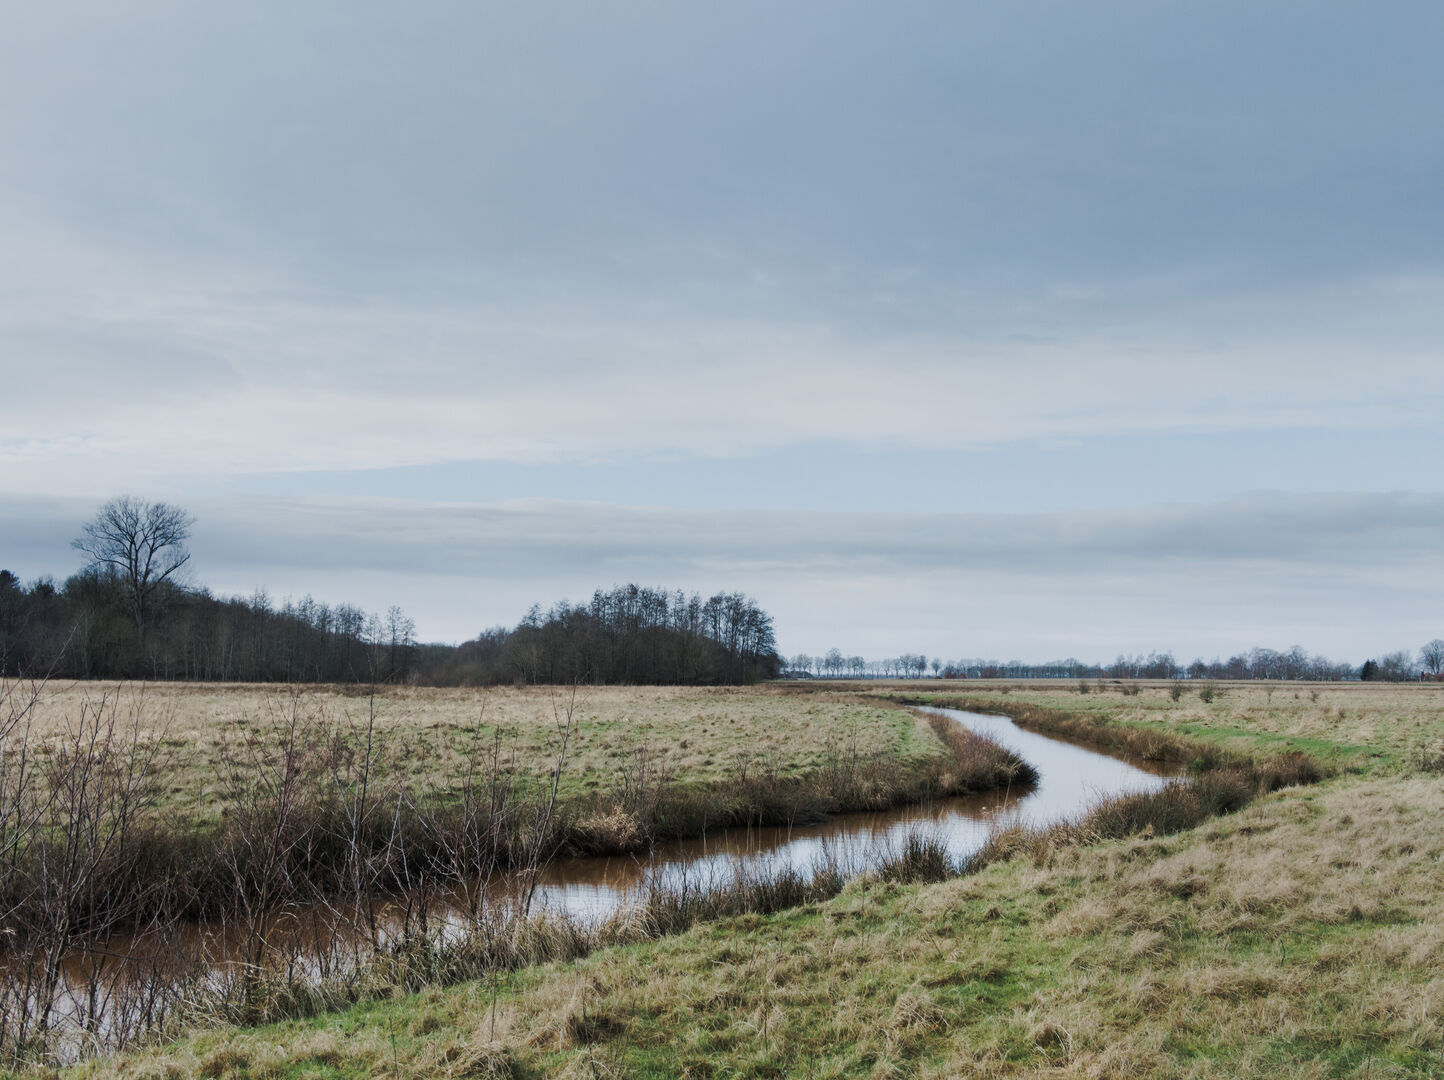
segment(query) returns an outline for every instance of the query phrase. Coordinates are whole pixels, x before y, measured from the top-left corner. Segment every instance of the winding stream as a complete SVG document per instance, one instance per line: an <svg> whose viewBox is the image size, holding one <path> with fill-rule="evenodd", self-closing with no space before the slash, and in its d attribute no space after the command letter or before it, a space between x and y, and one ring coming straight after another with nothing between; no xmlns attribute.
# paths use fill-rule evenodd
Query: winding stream
<svg viewBox="0 0 1444 1080"><path fill-rule="evenodd" d="M543 872L536 902L555 912L586 921L600 920L618 909L649 879L661 883L729 881L738 873L766 876L788 869L807 871L827 859L834 859L850 873L869 869L917 830L941 838L955 862L976 851L999 822L1045 825L1083 814L1096 800L1119 794L1158 790L1182 772L1179 768L1109 754L1022 729L1006 717L954 710L927 708L1008 746L1040 771L1040 781L1033 786L875 812L832 815L824 822L807 826L727 829L706 837L660 845L646 857L598 857L557 860Z"/></svg>
<svg viewBox="0 0 1444 1080"><path fill-rule="evenodd" d="M809 826L725 829L700 838L659 845L645 857L597 857L556 859L541 874L530 910L544 909L582 925L597 925L654 886L702 889L730 884L740 876L756 881L790 870L806 875L827 864L849 876L876 867L916 832L941 840L955 864L978 849L999 824L1045 825L1084 814L1096 801L1113 795L1161 789L1182 770L1118 756L1023 730L1006 717L943 709L929 709L1009 747L1040 771L1039 783L1021 788L904 807L884 812L838 814ZM106 949L81 952L71 958L54 1004L57 1025L78 1035L62 1056L77 1055L83 1042L78 1036L88 1025L100 1043L118 1038L147 1005L144 995L112 996L114 981L86 982L87 966L107 957L153 958L164 954L204 957L212 979L219 979L242 956L235 927L191 925L160 944L143 938L112 942ZM364 959L370 948L363 936L323 908L303 908L284 916L296 945L293 962L316 977L339 940L354 962ZM468 928L459 911L443 900L435 911L435 928L443 939ZM374 918L382 927L401 926L407 896L378 902ZM516 900L516 885L504 879L492 882L490 904L504 907Z"/></svg>

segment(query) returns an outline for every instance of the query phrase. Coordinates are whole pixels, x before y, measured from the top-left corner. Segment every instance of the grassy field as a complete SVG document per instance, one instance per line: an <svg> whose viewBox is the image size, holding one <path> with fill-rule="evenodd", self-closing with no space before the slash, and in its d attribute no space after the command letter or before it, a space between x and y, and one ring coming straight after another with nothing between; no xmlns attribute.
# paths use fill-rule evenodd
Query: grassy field
<svg viewBox="0 0 1444 1080"><path fill-rule="evenodd" d="M1396 765L1415 757L1421 748L1444 741L1444 684L1213 682L1084 682L1088 692L1080 693L1078 681L1050 681L1030 683L974 682L946 685L912 683L906 689L923 688L919 699L984 699L1003 707L1028 704L1116 724L1191 736L1249 754L1296 750L1307 752L1343 769L1372 768L1375 764ZM877 697L897 697L898 686L865 691Z"/></svg>
<svg viewBox="0 0 1444 1080"><path fill-rule="evenodd" d="M403 772L416 790L444 790L458 783L470 754L499 740L503 754L520 776L545 777L555 765L560 748L556 724L572 704L570 690L554 688L494 689L382 688L374 700L350 687L201 684L50 683L35 709L35 733L42 738L58 736L85 706L96 707L103 695L117 704L126 723L135 717L146 740L161 740L165 749L169 802L200 820L216 817L226 798L218 783L224 762L250 733L283 722L295 708L313 725L353 734L364 730L373 715L383 766ZM575 725L562 778L564 798L604 788L644 753L651 767L684 782L710 783L729 779L741 766L762 764L787 777L815 771L834 751L912 759L937 754L939 747L924 719L888 704L832 694L800 701L766 688L641 688L589 687L578 690L574 704Z"/></svg>
<svg viewBox="0 0 1444 1080"><path fill-rule="evenodd" d="M165 1048L83 1067L84 1076L811 1076L815 1077L1084 1076L1436 1076L1444 1072L1444 775L1426 749L1444 733L1444 693L1433 687L1219 686L1210 703L1148 687L1137 695L969 684L967 697L1085 713L1105 725L1134 725L1187 733L1236 749L1311 748L1340 766L1335 776L1313 787L1285 789L1184 833L1034 849L974 875L927 886L856 882L834 900L768 916L744 916L701 925L673 938L599 951L586 958L276 1026L202 1033Z"/></svg>

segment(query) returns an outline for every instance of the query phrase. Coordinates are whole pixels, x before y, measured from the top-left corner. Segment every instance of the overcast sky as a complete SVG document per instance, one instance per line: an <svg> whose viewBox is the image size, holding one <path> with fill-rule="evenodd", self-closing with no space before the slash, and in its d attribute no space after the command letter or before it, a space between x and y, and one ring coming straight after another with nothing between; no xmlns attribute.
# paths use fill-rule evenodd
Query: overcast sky
<svg viewBox="0 0 1444 1080"><path fill-rule="evenodd" d="M749 593L776 616L782 650L1085 659L1153 648L1209 657L1259 644L1361 658L1444 635L1444 73L1444 8L1436 3L1198 3L386 4L0 3L0 563L27 578L77 569L68 541L101 500L123 492L180 503L195 512L194 576L216 590L405 607L426 639L459 640L546 603L626 581Z"/></svg>

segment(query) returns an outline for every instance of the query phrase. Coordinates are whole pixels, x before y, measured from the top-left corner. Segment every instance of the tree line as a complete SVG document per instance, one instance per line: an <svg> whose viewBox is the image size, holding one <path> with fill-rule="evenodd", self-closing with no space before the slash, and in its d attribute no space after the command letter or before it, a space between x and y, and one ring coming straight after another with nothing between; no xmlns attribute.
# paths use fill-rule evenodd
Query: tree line
<svg viewBox="0 0 1444 1080"><path fill-rule="evenodd" d="M784 677L839 678L863 679L868 678L920 678L925 676L930 668L936 676L943 662L936 658L930 659L924 654L904 653L898 656L869 661L860 655L846 655L834 647L824 654L813 656L802 652L785 660Z"/></svg>
<svg viewBox="0 0 1444 1080"><path fill-rule="evenodd" d="M195 519L178 507L123 497L105 503L72 544L90 560L61 584L43 577L26 586L9 570L0 570L0 674L81 678L272 682L414 682L436 684L558 683L709 684L750 682L775 676L780 669L771 617L746 595L721 592L709 598L634 585L599 591L585 604L558 603L544 613L536 605L514 629L494 628L459 646L418 643L413 621L394 605L382 616L348 604L332 606L309 597L274 604L262 589L248 598L215 596L206 588L187 585L179 573L191 560L184 546Z"/></svg>
<svg viewBox="0 0 1444 1080"><path fill-rule="evenodd" d="M943 679L992 679L1081 678L1254 680L1259 679L1332 681L1351 680L1403 681L1444 678L1444 639L1434 639L1420 648L1417 655L1406 649L1388 653L1358 665L1311 654L1298 645L1286 651L1257 647L1221 660L1199 658L1184 666L1171 653L1119 654L1112 663L1091 663L1072 658L1036 663L975 658L946 661L910 653L874 661L833 648L822 655L797 654L787 659L782 675L794 678L924 678L929 672Z"/></svg>
<svg viewBox="0 0 1444 1080"><path fill-rule="evenodd" d="M11 572L0 569L0 674L211 681L363 682L406 681L446 685L516 683L738 684L776 677L847 678L1146 678L1365 680L1444 679L1444 640L1434 639L1419 650L1388 653L1357 666L1310 654L1298 646L1284 652L1260 647L1224 659L1180 664L1170 652L1118 656L1112 664L1087 663L1071 658L1038 664L978 659L949 660L913 652L873 661L832 648L822 655L779 656L771 617L742 593L718 593L710 597L631 584L595 593L589 602L532 609L515 628L495 627L458 646L418 643L413 621L394 605L381 616L347 604L331 606L308 597L275 605L262 589L249 598L221 597L183 582L180 575L191 559L185 547L194 518L179 507L121 496L105 504L72 543L90 561L61 585L43 577L26 586Z"/></svg>
<svg viewBox="0 0 1444 1080"><path fill-rule="evenodd" d="M535 605L514 629L494 628L461 645L433 664L425 657L426 681L440 684L551 683L580 682L659 685L740 684L776 677L781 669L771 617L750 598L740 593L719 593L709 597L630 584L607 591L597 590L589 602L573 604L563 600L544 613Z"/></svg>
<svg viewBox="0 0 1444 1080"><path fill-rule="evenodd" d="M0 674L70 678L266 682L334 682L397 681L413 677L419 653L412 621L396 606L381 616L344 603L333 606L305 597L276 605L262 589L248 597L220 597L203 587L189 588L169 583L151 593L145 632L138 629L122 588L111 575L86 570L59 583L40 577L27 588L9 571L0 570Z"/></svg>
<svg viewBox="0 0 1444 1080"><path fill-rule="evenodd" d="M95 679L268 682L407 682L434 685L493 685L506 683L741 684L776 677L780 670L770 615L741 593L720 593L709 598L631 585L600 592L587 604L558 603L545 613L535 607L515 628L495 627L460 645L418 643L413 621L397 606L380 615L346 604L331 606L309 596L276 604L262 590L249 597L217 597L206 588L165 587L150 597L152 618L142 638L115 582L104 575L82 572L59 584L45 577L26 586L9 570L0 570L0 675Z"/></svg>

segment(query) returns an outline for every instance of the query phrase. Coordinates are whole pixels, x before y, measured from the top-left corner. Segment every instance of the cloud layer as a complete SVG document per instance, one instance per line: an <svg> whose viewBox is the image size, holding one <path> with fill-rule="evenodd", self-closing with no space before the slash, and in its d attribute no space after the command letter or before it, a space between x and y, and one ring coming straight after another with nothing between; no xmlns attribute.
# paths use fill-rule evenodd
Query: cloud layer
<svg viewBox="0 0 1444 1080"><path fill-rule="evenodd" d="M571 462L660 453L731 455L814 441L949 447L1126 432L1427 427L1439 413L1444 267L1438 248L1440 146L1413 119L1444 87L1426 27L1444 28L1433 5L1311 5L1307 16L1237 3L1188 8L1056 4L728 6L724 12L558 3L516 14L462 4L253 6L243 14L154 1L113 16L63 4L10 14L0 50L1 136L9 164L0 181L0 354L10 406L0 445L9 490L105 492L120 484L192 489L205 476L403 466L462 460Z"/></svg>
<svg viewBox="0 0 1444 1080"><path fill-rule="evenodd" d="M117 265L102 270L84 311L14 300L0 316L0 347L8 357L44 357L7 372L12 409L0 445L11 489L105 492L119 484L189 484L220 474L381 468L463 460L581 462L664 451L729 457L810 441L958 449L1045 438L1198 431L1431 428L1444 405L1438 348L1377 327L1393 311L1404 325L1414 304L1444 313L1444 281L1364 282L1335 297L1345 317L1320 312L1313 327L1246 329L1228 346L1178 336L1077 336L1055 342L1022 342L928 333L851 337L832 327L660 315L634 321L563 307L519 313L493 309L342 303L245 294L209 283L134 281ZM1363 309L1377 313L1361 327L1350 324Z"/></svg>
<svg viewBox="0 0 1444 1080"><path fill-rule="evenodd" d="M196 499L195 570L200 579L222 591L247 594L263 585L276 597L312 592L325 599L407 607L427 637L461 639L493 623L513 624L531 603L586 598L592 589L632 580L699 590L744 589L774 613L787 651L815 651L835 645L868 652L1110 656L1116 651L1173 648L1183 655L1223 653L1261 643L1360 656L1436 637L1444 589L1444 497L1336 495L1259 498L1198 507L1020 515L787 513L649 510L544 501L501 506L445 505L363 499ZM3 508L32 567L53 560L89 509L78 501L11 499Z"/></svg>
<svg viewBox="0 0 1444 1080"><path fill-rule="evenodd" d="M1155 646L1207 652L1265 642L1352 653L1407 644L1437 612L1444 368L1444 141L1421 116L1444 95L1444 7L1425 2L1193 5L1010 3L589 4L556 0L511 9L457 2L206 5L147 0L108 12L60 0L0 16L0 236L0 555L28 575L65 569L68 538L98 500L126 490L195 507L198 569L210 584L412 607L426 634L457 639L545 600L628 579L750 591L778 614L785 648L870 650L1040 654Z"/></svg>

